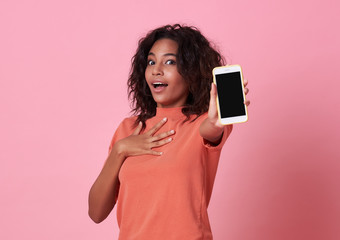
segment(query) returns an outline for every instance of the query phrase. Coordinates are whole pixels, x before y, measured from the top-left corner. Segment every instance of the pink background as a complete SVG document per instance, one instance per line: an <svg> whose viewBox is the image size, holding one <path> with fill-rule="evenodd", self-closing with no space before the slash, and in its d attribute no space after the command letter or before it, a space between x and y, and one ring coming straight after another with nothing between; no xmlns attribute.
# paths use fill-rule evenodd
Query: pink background
<svg viewBox="0 0 340 240"><path fill-rule="evenodd" d="M338 90L340 86L339 61L340 52L339 15L339 3L335 0L313 1L228 1L222 0L200 1L154 1L150 0L106 1L73 0L51 1L22 1L0 0L0 122L1 163L0 172L0 239L116 239L118 233L115 211L100 225L93 224L87 215L87 199L89 189L99 172L107 153L109 142L119 122L130 113L126 92L126 84L131 58L134 53L138 39L151 29L167 23L181 22L199 27L206 36L217 44L229 63L242 65L251 91L248 97L251 101L249 123L236 125L233 134L224 147L209 209L212 228L216 240L261 240L265 239L286 240L340 240L340 130L339 126L340 118Z"/></svg>

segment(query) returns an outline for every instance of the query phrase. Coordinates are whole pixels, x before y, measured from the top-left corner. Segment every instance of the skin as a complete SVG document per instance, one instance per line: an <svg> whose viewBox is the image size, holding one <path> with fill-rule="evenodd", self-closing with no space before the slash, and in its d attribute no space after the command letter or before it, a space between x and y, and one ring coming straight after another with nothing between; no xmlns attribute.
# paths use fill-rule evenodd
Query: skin
<svg viewBox="0 0 340 240"><path fill-rule="evenodd" d="M117 189L119 185L118 175L120 168L127 157L147 154L154 155L162 155L162 152L155 151L153 148L171 143L172 139L171 136L175 134L174 129L167 132L162 132L161 129L168 120L165 118L152 127L148 132L141 133L142 126L141 122L131 135L116 142L108 156L104 165L98 177L92 186L89 193L89 216L94 222L99 223L103 221L107 217L114 207L117 195ZM145 77L157 106L162 108L171 107L182 107L185 103L189 92L186 82L178 72L176 62L176 57L178 46L175 41L168 39L161 39L156 41L150 51L148 58L148 65L145 72ZM200 134L205 140L217 145L220 141L225 128L230 131L233 125L224 126L219 123L216 102L216 98L217 92L216 87L212 82L209 107L208 116L202 123L200 127ZM152 84L156 82L161 82L168 85L163 89L156 90ZM245 87L245 95L249 90ZM244 103L249 106L249 100ZM159 130L160 134L155 134ZM247 86L247 80L244 85Z"/></svg>
<svg viewBox="0 0 340 240"><path fill-rule="evenodd" d="M154 43L149 53L148 58L148 63L147 67L145 71L145 78L151 91L153 98L157 104L157 107L169 108L170 107L180 107L184 105L186 101L187 97L189 93L189 89L187 84L181 75L177 71L177 63L176 57L177 53L178 45L175 41L168 39L160 39ZM155 88L152 84L159 82L168 85L162 88Z"/></svg>

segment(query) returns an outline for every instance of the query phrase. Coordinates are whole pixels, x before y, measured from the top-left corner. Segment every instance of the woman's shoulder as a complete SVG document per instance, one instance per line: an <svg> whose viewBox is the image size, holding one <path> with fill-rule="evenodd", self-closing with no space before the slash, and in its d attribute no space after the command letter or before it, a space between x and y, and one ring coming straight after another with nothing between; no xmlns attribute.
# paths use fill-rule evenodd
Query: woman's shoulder
<svg viewBox="0 0 340 240"><path fill-rule="evenodd" d="M132 116L134 117L129 117L125 118L121 121L119 125L116 129L111 142L111 146L118 140L126 137L130 135L133 131L135 127L135 125L134 124L137 118L137 117Z"/></svg>
<svg viewBox="0 0 340 240"><path fill-rule="evenodd" d="M124 138L128 136L133 132L134 124L136 117L127 117L122 120L119 125L116 129L114 133L113 137L110 144L109 150L110 152L112 148L115 143L116 142L120 139Z"/></svg>
<svg viewBox="0 0 340 240"><path fill-rule="evenodd" d="M135 124L137 117L138 116L129 116L131 117L127 117L122 120L118 128L123 128L127 130L133 130L131 129L135 128Z"/></svg>

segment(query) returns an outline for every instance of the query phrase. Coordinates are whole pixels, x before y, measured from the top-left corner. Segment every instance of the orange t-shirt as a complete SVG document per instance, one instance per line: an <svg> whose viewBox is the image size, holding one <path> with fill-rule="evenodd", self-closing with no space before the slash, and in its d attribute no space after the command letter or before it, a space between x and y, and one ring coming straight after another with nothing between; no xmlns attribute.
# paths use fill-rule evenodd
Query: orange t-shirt
<svg viewBox="0 0 340 240"><path fill-rule="evenodd" d="M119 174L119 180L120 184L117 202L117 218L120 229L119 240L208 240L212 239L212 235L207 212L222 146L231 132L231 127L226 127L221 141L218 146L211 146L200 136L199 127L203 120L207 118L207 114L203 114L194 121L183 122L187 117L181 113L181 108L157 108L156 116L146 121L146 132L162 119L167 116L168 121L159 131L159 133L173 129L176 133L172 136L173 141L154 150L163 152L162 156L144 155L127 158L121 167ZM131 135L136 117L125 118L116 131L110 147L118 140Z"/></svg>

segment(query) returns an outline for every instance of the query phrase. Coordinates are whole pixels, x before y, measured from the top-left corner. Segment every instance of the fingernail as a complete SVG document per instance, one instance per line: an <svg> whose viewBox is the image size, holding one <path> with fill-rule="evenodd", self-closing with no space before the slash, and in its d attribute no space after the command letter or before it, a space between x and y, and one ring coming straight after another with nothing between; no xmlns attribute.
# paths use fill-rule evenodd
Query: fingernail
<svg viewBox="0 0 340 240"><path fill-rule="evenodd" d="M169 142L172 141L172 138L169 138L168 140Z"/></svg>
<svg viewBox="0 0 340 240"><path fill-rule="evenodd" d="M159 152L159 155L162 155L163 153L164 152Z"/></svg>
<svg viewBox="0 0 340 240"><path fill-rule="evenodd" d="M165 118L163 118L164 123L167 119L166 116Z"/></svg>
<svg viewBox="0 0 340 240"><path fill-rule="evenodd" d="M170 130L170 134L173 134L174 132L174 130Z"/></svg>

